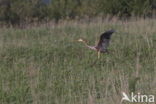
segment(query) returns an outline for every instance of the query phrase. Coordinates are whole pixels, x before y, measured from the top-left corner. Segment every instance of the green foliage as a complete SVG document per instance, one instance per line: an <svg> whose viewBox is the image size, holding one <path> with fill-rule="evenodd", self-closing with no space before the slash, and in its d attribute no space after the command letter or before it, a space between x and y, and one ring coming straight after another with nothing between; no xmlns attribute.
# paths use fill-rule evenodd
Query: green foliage
<svg viewBox="0 0 156 104"><path fill-rule="evenodd" d="M144 16L149 14L151 12L150 9L151 11L151 6L149 0L143 0L145 1L139 0L135 0L130 4L134 6L132 6L133 9L133 13L136 15L140 15L138 16L144 15Z"/></svg>
<svg viewBox="0 0 156 104"><path fill-rule="evenodd" d="M6 0L1 0L0 3L0 19L3 23L4 22L11 24L19 24L24 22L24 23L28 22L29 23L33 21L33 20L37 18L37 19L41 20L47 17L48 12L48 8L47 6L42 4L41 2L42 0L39 3L38 0L10 0L4 1Z"/></svg>
<svg viewBox="0 0 156 104"><path fill-rule="evenodd" d="M152 14L152 10L156 10L155 5L156 4L155 0L51 0L50 4L46 4L44 0L0 0L0 21L1 23L14 24L26 23L30 23L34 21L42 21L54 19L57 21L60 19L64 19L68 18L72 19L76 17L82 18L86 16L90 17L101 16L111 15L112 16L117 15L121 17L128 17L133 15L136 16L149 16Z"/></svg>
<svg viewBox="0 0 156 104"><path fill-rule="evenodd" d="M113 15L118 15L122 17L132 16L131 15L133 14L137 16L139 16L144 15L144 16L148 15L151 11L151 5L149 1L150 0L143 0L145 1L139 0L104 0L103 2L102 0L102 5L101 7L104 13L107 13Z"/></svg>

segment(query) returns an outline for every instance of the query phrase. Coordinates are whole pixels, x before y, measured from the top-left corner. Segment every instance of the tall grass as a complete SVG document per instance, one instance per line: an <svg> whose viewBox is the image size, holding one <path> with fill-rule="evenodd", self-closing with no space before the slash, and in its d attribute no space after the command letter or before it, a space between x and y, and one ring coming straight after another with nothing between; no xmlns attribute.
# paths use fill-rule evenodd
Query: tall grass
<svg viewBox="0 0 156 104"><path fill-rule="evenodd" d="M25 29L7 28L1 28L0 31L0 103L3 104L87 104L119 104L122 96L121 92L125 91L128 95L132 92L144 94L156 94L156 20L152 19L140 19L136 20L120 21L115 18L111 20L97 20L87 23L88 22L68 21L64 21L56 25L47 25L39 27L29 27ZM102 54L100 59L93 66L93 64L97 58L97 52L89 49L81 43L75 41L80 37L86 39L91 44L96 44L101 33L112 28L116 31L113 35L109 49L110 50L109 54Z"/></svg>

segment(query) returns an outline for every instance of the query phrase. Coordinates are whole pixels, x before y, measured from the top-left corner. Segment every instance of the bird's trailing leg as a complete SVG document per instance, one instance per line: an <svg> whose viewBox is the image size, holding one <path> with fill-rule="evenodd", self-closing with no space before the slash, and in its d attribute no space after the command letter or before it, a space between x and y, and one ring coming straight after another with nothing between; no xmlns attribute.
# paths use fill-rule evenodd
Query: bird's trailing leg
<svg viewBox="0 0 156 104"><path fill-rule="evenodd" d="M98 52L98 60L100 57L101 52L99 50Z"/></svg>

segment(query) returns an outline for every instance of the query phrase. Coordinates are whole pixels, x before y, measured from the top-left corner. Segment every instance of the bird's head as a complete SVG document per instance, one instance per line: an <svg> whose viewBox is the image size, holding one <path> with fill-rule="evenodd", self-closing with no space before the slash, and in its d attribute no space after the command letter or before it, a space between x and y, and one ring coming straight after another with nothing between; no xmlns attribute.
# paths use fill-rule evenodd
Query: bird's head
<svg viewBox="0 0 156 104"><path fill-rule="evenodd" d="M78 40L79 42L83 42L83 39L79 38Z"/></svg>

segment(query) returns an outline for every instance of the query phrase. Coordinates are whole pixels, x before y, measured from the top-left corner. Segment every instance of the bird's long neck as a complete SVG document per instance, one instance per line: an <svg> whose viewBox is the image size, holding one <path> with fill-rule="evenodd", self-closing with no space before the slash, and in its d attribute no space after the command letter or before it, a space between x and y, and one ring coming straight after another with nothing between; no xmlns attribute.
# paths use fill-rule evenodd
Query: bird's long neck
<svg viewBox="0 0 156 104"><path fill-rule="evenodd" d="M91 46L84 40L81 41L88 47L94 50L96 50L95 46Z"/></svg>

